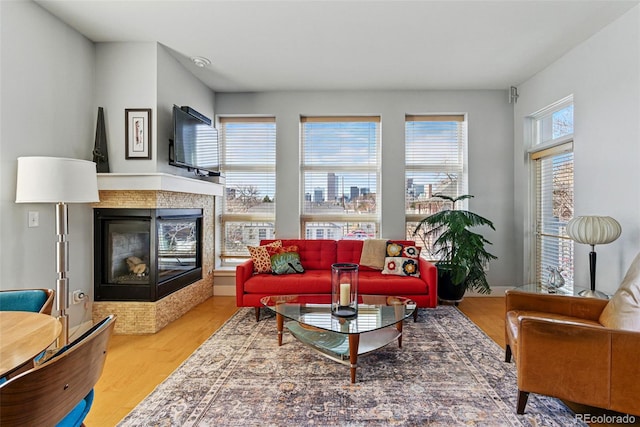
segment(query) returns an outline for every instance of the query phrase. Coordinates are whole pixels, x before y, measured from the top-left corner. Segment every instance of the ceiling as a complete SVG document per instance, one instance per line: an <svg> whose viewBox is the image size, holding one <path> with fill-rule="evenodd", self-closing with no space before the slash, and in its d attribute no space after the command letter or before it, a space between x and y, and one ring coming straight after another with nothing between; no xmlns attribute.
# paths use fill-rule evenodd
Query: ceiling
<svg viewBox="0 0 640 427"><path fill-rule="evenodd" d="M299 90L505 89L528 79L633 7L640 1L542 0L459 1L343 0L339 1L303 0L276 1L212 0L187 1L171 0L35 0L43 7L94 42L119 42L142 41L161 43L203 82L217 92ZM193 56L202 56L211 60L211 65L199 69L188 59Z"/></svg>

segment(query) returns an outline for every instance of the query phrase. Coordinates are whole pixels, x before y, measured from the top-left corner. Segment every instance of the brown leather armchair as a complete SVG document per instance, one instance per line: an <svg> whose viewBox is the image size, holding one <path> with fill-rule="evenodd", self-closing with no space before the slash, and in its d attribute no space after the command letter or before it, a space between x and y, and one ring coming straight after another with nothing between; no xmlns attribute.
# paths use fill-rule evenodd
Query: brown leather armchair
<svg viewBox="0 0 640 427"><path fill-rule="evenodd" d="M599 299L554 295L537 294L509 289L506 294L506 318L505 326L506 348L505 358L507 363L514 357L517 369L518 398L517 413L523 415L529 393L533 392L587 405L640 416L640 332L606 328L599 321L600 315L609 301Z"/></svg>

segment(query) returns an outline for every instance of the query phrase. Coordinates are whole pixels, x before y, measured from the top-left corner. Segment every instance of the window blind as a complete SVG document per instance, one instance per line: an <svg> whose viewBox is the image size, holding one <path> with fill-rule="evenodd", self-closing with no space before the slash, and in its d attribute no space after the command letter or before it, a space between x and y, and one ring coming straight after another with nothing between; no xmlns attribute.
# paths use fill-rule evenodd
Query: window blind
<svg viewBox="0 0 640 427"><path fill-rule="evenodd" d="M531 159L535 162L536 189L536 283L547 283L550 268L559 268L567 286L573 286L573 242L566 233L566 224L573 216L574 197L573 180L573 160L572 143L568 142L557 147L530 154Z"/></svg>
<svg viewBox="0 0 640 427"><path fill-rule="evenodd" d="M414 239L413 232L418 221L428 215L442 209L446 204L439 199L433 198L434 194L440 193L453 197L464 194L466 187L465 165L467 137L467 125L464 115L406 115L405 122L405 213L407 228L407 239Z"/></svg>
<svg viewBox="0 0 640 427"><path fill-rule="evenodd" d="M247 245L258 245L260 238L272 238L275 234L275 213L276 125L274 117L219 117L219 126L221 145L221 170L225 177L225 193L221 218L224 232L223 243L221 252L223 258L240 258L248 256Z"/></svg>
<svg viewBox="0 0 640 427"><path fill-rule="evenodd" d="M324 117L301 117L301 140L302 202L303 209L301 221L305 238L336 238L349 237L360 238L376 236L379 221L377 199L379 175L380 118L376 116L352 116Z"/></svg>

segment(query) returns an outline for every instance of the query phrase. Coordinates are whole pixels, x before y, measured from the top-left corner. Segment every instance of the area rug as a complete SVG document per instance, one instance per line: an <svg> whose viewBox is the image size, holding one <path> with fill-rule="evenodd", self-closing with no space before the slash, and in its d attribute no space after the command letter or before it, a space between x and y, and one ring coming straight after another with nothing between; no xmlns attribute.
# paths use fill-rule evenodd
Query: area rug
<svg viewBox="0 0 640 427"><path fill-rule="evenodd" d="M263 310L260 322L256 323L253 309L241 309L204 343L175 371L121 421L120 426L420 426L476 425L481 426L584 426L560 400L531 394L524 416L515 414L517 391L514 365L505 363L503 350L454 306L440 306L434 309L420 309L417 322L405 321L402 349L395 342L358 359L357 384L350 383L348 366L337 363L313 351L285 332L283 345L278 348L275 317Z"/></svg>

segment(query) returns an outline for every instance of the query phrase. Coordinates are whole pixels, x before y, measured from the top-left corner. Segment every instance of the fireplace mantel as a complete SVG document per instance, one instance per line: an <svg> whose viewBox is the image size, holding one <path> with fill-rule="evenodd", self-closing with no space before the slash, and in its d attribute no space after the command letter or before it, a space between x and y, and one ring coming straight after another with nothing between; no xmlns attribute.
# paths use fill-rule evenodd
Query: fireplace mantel
<svg viewBox="0 0 640 427"><path fill-rule="evenodd" d="M224 186L217 183L174 175L163 173L98 173L98 186L99 190L140 191L149 190L179 192L215 196L222 196Z"/></svg>

